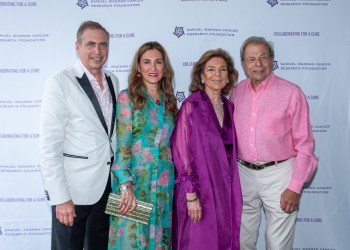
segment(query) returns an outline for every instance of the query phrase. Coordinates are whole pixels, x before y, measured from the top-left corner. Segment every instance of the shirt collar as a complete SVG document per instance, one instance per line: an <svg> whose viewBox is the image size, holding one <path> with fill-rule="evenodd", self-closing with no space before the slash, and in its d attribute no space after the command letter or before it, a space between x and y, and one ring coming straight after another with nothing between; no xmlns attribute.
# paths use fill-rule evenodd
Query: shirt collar
<svg viewBox="0 0 350 250"><path fill-rule="evenodd" d="M93 84L97 86L99 86L98 82L97 80L83 64L80 59L80 64L84 72L88 78L91 84ZM105 74L104 75L103 70L101 70L102 80L102 82L104 89L105 90L107 86Z"/></svg>

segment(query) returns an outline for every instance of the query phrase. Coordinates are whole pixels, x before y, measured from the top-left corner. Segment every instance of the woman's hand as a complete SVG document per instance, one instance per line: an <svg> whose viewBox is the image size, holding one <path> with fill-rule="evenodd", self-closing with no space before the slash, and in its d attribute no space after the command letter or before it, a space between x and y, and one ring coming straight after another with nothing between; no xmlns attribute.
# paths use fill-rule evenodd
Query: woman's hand
<svg viewBox="0 0 350 250"><path fill-rule="evenodd" d="M128 212L132 213L135 209L137 205L136 198L135 196L130 182L122 184L121 185L121 201L118 207L119 211L124 214L125 214Z"/></svg>
<svg viewBox="0 0 350 250"><path fill-rule="evenodd" d="M188 215L194 223L196 223L200 221L202 216L202 211L199 198L198 197L196 193L186 193L187 205Z"/></svg>

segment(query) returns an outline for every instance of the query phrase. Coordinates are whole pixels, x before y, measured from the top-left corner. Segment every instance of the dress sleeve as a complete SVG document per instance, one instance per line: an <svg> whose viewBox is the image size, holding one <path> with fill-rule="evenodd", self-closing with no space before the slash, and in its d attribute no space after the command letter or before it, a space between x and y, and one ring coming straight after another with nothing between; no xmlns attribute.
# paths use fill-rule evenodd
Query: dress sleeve
<svg viewBox="0 0 350 250"><path fill-rule="evenodd" d="M114 166L112 170L115 175L118 179L119 183L122 184L126 182L133 182L133 177L130 171L132 167L131 162L132 155L131 151L132 135L132 104L129 97L128 92L124 90L118 95L116 113L116 137L117 135L116 142L117 142L116 149L115 162Z"/></svg>
<svg viewBox="0 0 350 250"><path fill-rule="evenodd" d="M174 165L176 169L176 183L180 183L183 187L186 193L190 193L195 192L195 178L193 172L193 157L191 149L191 138L190 133L192 125L190 119L191 107L191 103L188 102L183 104L178 113L176 118L175 127L171 137L171 146L173 161Z"/></svg>
<svg viewBox="0 0 350 250"><path fill-rule="evenodd" d="M292 178L289 184L289 189L295 192L300 193L303 187L304 183L309 182L312 178L316 169L317 164L317 160L314 154L314 139L312 134L312 130L309 118L309 110L307 102L305 97L300 88L297 88L297 91L294 93L291 107L290 108L290 117L291 121L292 137L294 148L297 154L294 163L293 173Z"/></svg>

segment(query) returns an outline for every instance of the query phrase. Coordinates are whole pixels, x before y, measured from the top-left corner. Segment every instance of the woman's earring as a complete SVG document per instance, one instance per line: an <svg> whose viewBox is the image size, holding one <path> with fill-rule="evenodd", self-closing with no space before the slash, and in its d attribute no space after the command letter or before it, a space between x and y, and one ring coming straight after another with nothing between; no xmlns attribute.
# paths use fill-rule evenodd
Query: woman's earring
<svg viewBox="0 0 350 250"><path fill-rule="evenodd" d="M204 84L205 84L205 82L202 78L201 83Z"/></svg>
<svg viewBox="0 0 350 250"><path fill-rule="evenodd" d="M140 79L141 75L138 71L137 76L138 77L139 77Z"/></svg>

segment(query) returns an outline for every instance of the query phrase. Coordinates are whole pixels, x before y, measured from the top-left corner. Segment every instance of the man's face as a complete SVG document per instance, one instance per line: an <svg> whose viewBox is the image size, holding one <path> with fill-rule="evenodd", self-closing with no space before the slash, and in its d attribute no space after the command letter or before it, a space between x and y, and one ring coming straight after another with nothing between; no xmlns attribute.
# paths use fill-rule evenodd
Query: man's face
<svg viewBox="0 0 350 250"><path fill-rule="evenodd" d="M103 30L93 29L86 29L83 33L81 43L76 42L76 50L80 57L80 60L90 73L94 74L100 72L108 57L109 44L109 40L107 34Z"/></svg>
<svg viewBox="0 0 350 250"><path fill-rule="evenodd" d="M267 46L263 44L255 44L251 43L246 46L244 53L244 60L242 65L246 74L248 78L250 78L252 83L255 88L263 81L269 76L272 71L273 59L270 58L270 54Z"/></svg>

